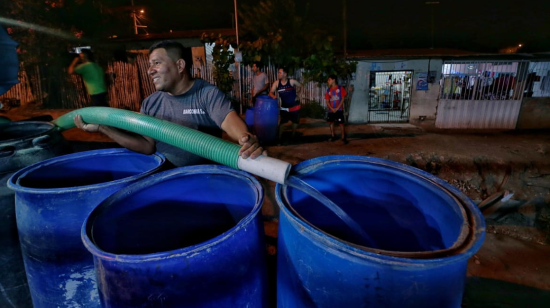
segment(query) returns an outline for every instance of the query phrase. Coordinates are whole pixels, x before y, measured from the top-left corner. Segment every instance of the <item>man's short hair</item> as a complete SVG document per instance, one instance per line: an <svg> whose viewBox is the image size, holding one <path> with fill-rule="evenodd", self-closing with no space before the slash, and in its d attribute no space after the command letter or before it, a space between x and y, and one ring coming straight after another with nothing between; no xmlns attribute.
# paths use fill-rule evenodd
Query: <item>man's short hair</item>
<svg viewBox="0 0 550 308"><path fill-rule="evenodd" d="M332 79L336 81L337 81L337 76L333 74L331 75L329 75L328 78Z"/></svg>
<svg viewBox="0 0 550 308"><path fill-rule="evenodd" d="M253 65L256 65L257 68L261 68L262 67L262 63L259 61L255 61L254 60Z"/></svg>
<svg viewBox="0 0 550 308"><path fill-rule="evenodd" d="M288 75L288 68L286 67L280 67L279 69L284 70L282 71Z"/></svg>
<svg viewBox="0 0 550 308"><path fill-rule="evenodd" d="M180 43L175 41L169 40L166 40L155 43L149 49L149 55L156 49L160 49L161 48L165 49L168 55L174 62L182 58L185 62L185 66L188 73L191 73L191 68L193 64L192 51L190 47L185 47Z"/></svg>
<svg viewBox="0 0 550 308"><path fill-rule="evenodd" d="M87 60L91 62L95 62L94 56L92 51L90 49L84 48L85 49L81 49L81 53L85 55Z"/></svg>

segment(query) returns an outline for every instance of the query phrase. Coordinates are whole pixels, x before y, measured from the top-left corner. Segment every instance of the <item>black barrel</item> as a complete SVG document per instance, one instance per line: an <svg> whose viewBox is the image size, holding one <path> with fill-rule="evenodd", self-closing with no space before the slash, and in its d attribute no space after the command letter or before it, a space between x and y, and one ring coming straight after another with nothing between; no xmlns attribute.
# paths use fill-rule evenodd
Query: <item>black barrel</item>
<svg viewBox="0 0 550 308"><path fill-rule="evenodd" d="M32 164L70 152L67 143L57 128L52 123L31 121L29 122L13 122L0 124L0 248L0 284L3 289L0 298L0 307L14 307L21 308L32 307L32 304L25 273L16 225L14 192L6 187L6 183L15 171Z"/></svg>

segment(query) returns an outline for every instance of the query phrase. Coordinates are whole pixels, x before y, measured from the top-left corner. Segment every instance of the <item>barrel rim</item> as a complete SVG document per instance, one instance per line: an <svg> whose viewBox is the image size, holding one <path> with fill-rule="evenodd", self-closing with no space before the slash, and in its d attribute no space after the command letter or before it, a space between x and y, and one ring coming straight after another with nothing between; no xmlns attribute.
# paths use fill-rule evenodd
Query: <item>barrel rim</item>
<svg viewBox="0 0 550 308"><path fill-rule="evenodd" d="M274 98L270 97L272 96L266 95L260 95L256 97L257 101L258 99L262 100L264 99L275 100L275 101L278 99Z"/></svg>
<svg viewBox="0 0 550 308"><path fill-rule="evenodd" d="M402 264L404 260L415 263L422 262L441 262L445 260L453 260L457 258L465 258L470 256L477 251L482 244L485 236L485 223L479 210L475 204L470 199L457 189L438 177L419 169L400 163L384 159L365 156L345 155L331 155L304 161L294 166L294 172L298 173L313 167L319 164L326 164L348 160L355 161L359 161L380 164L397 168L404 169L428 180L436 183L461 202L462 206L466 212L469 226L468 236L465 240L463 245L454 250L449 249L422 253L407 253L401 254L397 252L370 248L348 242L327 233L296 216L292 206L287 203L286 196L284 201L282 195L286 195L286 185L277 184L275 190L276 199L284 215L293 223L301 227L300 229L317 238L323 238L329 246L340 251L360 256L381 259L388 261L393 261Z"/></svg>
<svg viewBox="0 0 550 308"><path fill-rule="evenodd" d="M4 123L0 124L0 130L3 126L8 127L8 126L23 125L37 124L50 126L50 128L44 131L30 135L27 135L23 137L3 140L0 140L0 145L5 145L22 142L51 133L56 130L57 127L51 122L31 121L24 121L20 122L14 122Z"/></svg>
<svg viewBox="0 0 550 308"><path fill-rule="evenodd" d="M109 149L104 149L80 152L59 156L36 163L19 170L12 175L8 181L7 187L19 193L40 194L61 194L73 192L80 192L95 189L100 189L107 186L117 185L122 183L131 182L156 172L163 166L166 160L163 154L158 152L151 155L145 155L123 148L113 148ZM127 177L112 181L82 186L57 188L34 188L21 186L18 182L19 179L40 168L66 161L76 160L93 156L102 155L129 155L127 154L138 155L142 155L152 157L158 164L153 168L143 172Z"/></svg>
<svg viewBox="0 0 550 308"><path fill-rule="evenodd" d="M84 245L93 256L101 259L108 260L124 261L129 263L155 261L165 259L180 257L191 257L218 244L223 242L251 224L256 218L261 209L264 199L263 187L255 177L251 174L222 165L198 165L192 166L181 167L161 172L148 177L146 181L142 180L133 183L121 189L100 203L85 219L81 229L81 238ZM166 180L198 174L219 174L235 176L241 179L256 191L256 202L251 211L234 226L230 229L213 238L198 244L167 251L145 254L134 255L128 254L118 254L107 252L99 248L90 238L88 234L93 225L93 219L112 206L116 206L117 202L127 196L148 186L160 183Z"/></svg>

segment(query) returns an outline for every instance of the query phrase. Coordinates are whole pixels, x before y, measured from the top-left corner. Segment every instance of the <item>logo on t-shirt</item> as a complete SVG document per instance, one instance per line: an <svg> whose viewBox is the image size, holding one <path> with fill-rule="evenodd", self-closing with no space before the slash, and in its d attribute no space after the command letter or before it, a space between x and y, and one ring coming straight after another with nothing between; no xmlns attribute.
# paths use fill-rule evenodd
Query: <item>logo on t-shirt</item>
<svg viewBox="0 0 550 308"><path fill-rule="evenodd" d="M183 112L183 114L206 114L204 110L200 109L184 109Z"/></svg>

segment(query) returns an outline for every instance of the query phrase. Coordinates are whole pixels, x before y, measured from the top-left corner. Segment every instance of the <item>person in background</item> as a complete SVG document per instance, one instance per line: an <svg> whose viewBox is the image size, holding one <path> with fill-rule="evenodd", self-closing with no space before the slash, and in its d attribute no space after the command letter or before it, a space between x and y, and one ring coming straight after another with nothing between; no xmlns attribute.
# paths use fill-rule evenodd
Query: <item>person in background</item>
<svg viewBox="0 0 550 308"><path fill-rule="evenodd" d="M300 106L299 95L303 86L297 80L288 78L288 71L285 67L278 70L278 80L273 83L269 95L273 98L277 98L277 93L280 99L280 108L279 141L280 144L283 132L290 121L292 129L292 137L294 140L296 129L299 123L299 112L301 105Z"/></svg>
<svg viewBox="0 0 550 308"><path fill-rule="evenodd" d="M191 48L186 48L176 41L160 41L149 48L149 66L148 73L157 91L152 94L143 101L140 112L147 115L172 122L221 138L224 130L230 138L238 142L241 146L239 154L244 159L250 157L254 159L264 154L255 135L248 132L246 124L233 109L225 94L216 87L201 79L193 79L191 73L192 57ZM81 116L77 115L74 120L76 127L88 132L100 132L105 134L125 148L141 153L149 155L159 151L173 164L178 167L183 166L210 163L208 160L168 144L137 134L102 125L84 123Z"/></svg>
<svg viewBox="0 0 550 308"><path fill-rule="evenodd" d="M254 105L257 97L261 95L268 95L267 89L268 91L269 83L268 78L266 74L260 70L261 64L258 60L252 64L252 70L254 73L253 81L253 85L251 93L252 95L251 99L252 105Z"/></svg>
<svg viewBox="0 0 550 308"><path fill-rule="evenodd" d="M104 77L104 70L97 64L94 61L93 53L88 49L82 49L78 57L75 57L68 69L68 73L71 74L75 73L81 75L88 93L91 98L91 106L97 106L108 107L107 98L107 89Z"/></svg>
<svg viewBox="0 0 550 308"><path fill-rule="evenodd" d="M334 123L338 123L341 128L341 141L344 145L348 143L346 138L345 127L344 110L343 112L344 99L347 94L345 88L337 84L337 79L336 75L330 75L327 80L328 88L325 97L326 102L328 109L327 117L327 121L330 126L331 137L329 139L330 142L335 141Z"/></svg>

